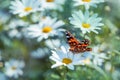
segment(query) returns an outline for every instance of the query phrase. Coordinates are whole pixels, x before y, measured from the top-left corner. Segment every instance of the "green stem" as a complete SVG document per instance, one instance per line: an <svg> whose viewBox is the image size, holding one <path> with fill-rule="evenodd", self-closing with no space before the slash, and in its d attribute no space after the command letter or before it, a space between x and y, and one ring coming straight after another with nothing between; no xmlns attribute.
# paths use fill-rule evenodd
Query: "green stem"
<svg viewBox="0 0 120 80"><path fill-rule="evenodd" d="M67 68L68 67L64 68L62 76L62 80L67 80L67 76L66 78L67 74Z"/></svg>

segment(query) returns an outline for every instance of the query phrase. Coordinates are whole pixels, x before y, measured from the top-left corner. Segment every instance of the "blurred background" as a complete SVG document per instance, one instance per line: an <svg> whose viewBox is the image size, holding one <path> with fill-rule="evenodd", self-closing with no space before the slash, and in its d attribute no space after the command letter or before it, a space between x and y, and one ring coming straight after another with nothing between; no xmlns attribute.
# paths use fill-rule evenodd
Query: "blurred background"
<svg viewBox="0 0 120 80"><path fill-rule="evenodd" d="M23 17L18 17L20 16L11 13L10 11L11 1L15 1L13 0L0 0L0 80L61 80L61 76L59 75L64 74L60 70L59 68L53 69L51 69L52 61L48 58L51 54L51 50L55 49L53 48L58 48L62 45L66 44L66 40L65 35L62 31L59 36L53 36L46 39L44 39L39 42L34 38L29 38L28 34L27 33L27 29L30 25L39 23L40 19L41 21L41 16L50 16L53 18L57 18L58 20L62 20L65 23L61 28L69 31L74 34L75 34L76 38L80 40L82 35L78 29L77 28L73 28L71 24L70 23L68 18L71 17L72 12L79 9L83 10L83 7L77 7L77 8L73 6L73 0L65 0L63 4L61 6L60 11L59 9L53 10L55 9L47 10L47 9L43 12L35 12ZM101 63L100 67L102 71L91 68L87 66L81 66L77 67L75 71L68 70L67 79L65 80L120 80L120 8L120 0L115 1L113 0L107 0L103 3L97 4L97 8L92 7L89 9L95 13L98 13L98 16L103 18L103 21L104 25L99 32L99 34L96 34L92 33L88 34L88 37L91 41L91 47L97 49L94 47L98 47L97 55L100 55L100 53L103 53L108 57L110 58L106 59L102 59L102 63ZM13 72L9 71L7 72L9 72L6 76L6 74L8 67L6 67L7 63L9 63L13 64L12 62L16 62L15 65L22 67L22 72L20 71L16 72L15 74L20 74L19 76L15 77L11 74L14 74ZM13 65L12 70L16 69Z"/></svg>

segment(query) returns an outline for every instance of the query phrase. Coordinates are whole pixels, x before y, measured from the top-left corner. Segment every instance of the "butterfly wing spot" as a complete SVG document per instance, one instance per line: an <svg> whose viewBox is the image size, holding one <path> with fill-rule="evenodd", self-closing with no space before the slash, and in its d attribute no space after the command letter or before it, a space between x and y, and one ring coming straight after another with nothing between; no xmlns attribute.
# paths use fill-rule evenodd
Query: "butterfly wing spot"
<svg viewBox="0 0 120 80"><path fill-rule="evenodd" d="M89 41L90 40L86 39L82 41L80 41L88 46L89 44Z"/></svg>

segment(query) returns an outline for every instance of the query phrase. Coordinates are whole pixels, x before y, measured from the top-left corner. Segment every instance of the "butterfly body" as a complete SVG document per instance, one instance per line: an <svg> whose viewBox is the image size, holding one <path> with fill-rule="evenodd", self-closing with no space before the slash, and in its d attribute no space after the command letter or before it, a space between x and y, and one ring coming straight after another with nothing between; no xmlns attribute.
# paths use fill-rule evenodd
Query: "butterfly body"
<svg viewBox="0 0 120 80"><path fill-rule="evenodd" d="M87 39L85 39L82 41L81 42L76 39L70 32L66 31L66 36L68 43L70 47L70 49L68 49L74 53L80 53L88 51L91 51L92 49L87 47L89 46L89 40Z"/></svg>

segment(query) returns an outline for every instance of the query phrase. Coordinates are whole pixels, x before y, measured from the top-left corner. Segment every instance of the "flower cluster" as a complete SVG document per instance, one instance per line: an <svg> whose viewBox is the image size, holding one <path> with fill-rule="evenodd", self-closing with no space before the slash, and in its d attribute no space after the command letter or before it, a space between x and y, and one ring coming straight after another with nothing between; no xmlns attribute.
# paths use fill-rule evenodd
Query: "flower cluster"
<svg viewBox="0 0 120 80"><path fill-rule="evenodd" d="M62 7L59 5L63 5L65 1L66 0L57 1L59 0L20 0L22 1L18 0L14 0L16 1L11 1L11 5L13 6L10 6L11 11L13 14L17 14L21 17L25 16L31 13L33 13L37 11L42 11L46 9L58 9L62 10Z"/></svg>
<svg viewBox="0 0 120 80"><path fill-rule="evenodd" d="M120 60L119 53L119 47L115 47L118 46L120 38L119 35L119 29L114 26L116 25L109 24L113 21L105 20L100 15L98 11L102 8L97 4L102 4L106 0L14 0L10 1L6 0L4 2L0 2L0 8L2 3L5 7L2 9L0 9L0 80L15 80L13 79L22 80L36 80L40 79L51 80L77 80L80 78L86 80L93 80L97 78L101 74L107 79L101 78L99 80L108 80L105 75L104 70L110 72L114 71L116 67L113 67L113 65L119 67ZM106 6L105 10L110 11L110 7ZM116 68L116 72L110 75L116 75L117 71ZM103 20L107 22L103 24ZM108 35L104 35L106 31ZM111 62L107 61L111 58ZM108 28L105 26L112 26ZM111 57L118 57L112 59ZM103 15L104 14L102 10L101 12ZM111 63L115 61L117 63ZM79 71L82 73L79 75ZM88 77L87 73L90 74ZM97 5L98 7L100 9L97 9ZM106 38L108 36L111 38ZM93 71L93 73L90 72Z"/></svg>
<svg viewBox="0 0 120 80"><path fill-rule="evenodd" d="M57 63L53 65L52 68L62 65L67 66L68 68L73 70L75 68L72 66L77 64L78 65L85 64L92 65L90 64L99 65L101 66L104 61L104 59L106 59L107 58L105 54L103 53L99 54L99 50L95 48L95 50L93 47L93 51L89 50L90 48L87 48L87 45L89 45L89 42L83 41L81 41L85 43L81 43L76 40L73 36L69 33L66 35L68 42L68 43L71 48L66 50L68 50L68 52L63 49L62 50L62 51L59 50L55 52L56 51L52 51L53 53L51 57L49 58L55 61ZM75 2L75 6L83 5L85 6L85 10L84 14L82 10L76 11L74 11L73 15L72 13L72 17L69 18L70 22L75 28L79 28L84 36L86 34L92 32L99 34L98 33L97 29L98 30L100 30L102 25L105 25L101 22L102 20L102 18L97 16L99 15L95 13L92 13L92 15L88 9L91 7L89 6L97 6L95 5L101 2L104 2L104 0L98 0L100 1L94 0L74 0ZM83 57L86 51L87 52L90 54L86 57ZM83 54L81 57L81 53ZM75 52L80 52L78 53ZM91 51L89 52L87 51Z"/></svg>

